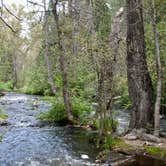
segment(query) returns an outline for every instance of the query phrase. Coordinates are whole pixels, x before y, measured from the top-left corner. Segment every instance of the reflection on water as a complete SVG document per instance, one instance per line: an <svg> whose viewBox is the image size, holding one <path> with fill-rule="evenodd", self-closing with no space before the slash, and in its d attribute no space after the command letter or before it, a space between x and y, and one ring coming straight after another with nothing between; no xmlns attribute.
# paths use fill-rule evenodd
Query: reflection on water
<svg viewBox="0 0 166 166"><path fill-rule="evenodd" d="M154 159L151 158L146 156L136 156L136 162L126 165L123 166L166 166L166 162L161 161Z"/></svg>

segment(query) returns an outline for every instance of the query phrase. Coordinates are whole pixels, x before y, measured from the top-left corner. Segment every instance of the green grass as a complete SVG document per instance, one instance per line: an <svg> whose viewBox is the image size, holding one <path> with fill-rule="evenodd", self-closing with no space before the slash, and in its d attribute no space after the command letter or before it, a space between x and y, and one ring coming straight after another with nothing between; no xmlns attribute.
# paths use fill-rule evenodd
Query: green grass
<svg viewBox="0 0 166 166"><path fill-rule="evenodd" d="M115 147L129 148L129 145L126 144L123 139L116 137L118 138L113 138L112 146Z"/></svg>
<svg viewBox="0 0 166 166"><path fill-rule="evenodd" d="M0 119L6 119L8 116L6 114L0 113Z"/></svg>
<svg viewBox="0 0 166 166"><path fill-rule="evenodd" d="M8 115L6 114L0 109L0 119L4 119L8 118Z"/></svg>
<svg viewBox="0 0 166 166"><path fill-rule="evenodd" d="M9 81L7 82L3 83L5 82L0 82L0 90L9 91L12 89L12 83L13 82Z"/></svg>
<svg viewBox="0 0 166 166"><path fill-rule="evenodd" d="M130 152L134 150L135 152L135 148L134 147L130 145L125 143L125 142L122 138L118 137L114 137L112 141L111 149L112 148L114 150L118 149L122 149L122 150Z"/></svg>
<svg viewBox="0 0 166 166"><path fill-rule="evenodd" d="M56 99L54 96L43 96L42 95L41 100L53 103Z"/></svg>
<svg viewBox="0 0 166 166"><path fill-rule="evenodd" d="M146 146L144 147L147 152L152 155L157 155L161 157L166 157L166 149L160 148L161 147L150 146Z"/></svg>

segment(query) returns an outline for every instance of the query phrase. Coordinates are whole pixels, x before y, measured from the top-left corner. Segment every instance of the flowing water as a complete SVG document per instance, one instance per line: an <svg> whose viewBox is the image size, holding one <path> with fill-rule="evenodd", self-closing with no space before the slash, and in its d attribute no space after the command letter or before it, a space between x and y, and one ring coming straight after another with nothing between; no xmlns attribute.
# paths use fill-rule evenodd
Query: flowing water
<svg viewBox="0 0 166 166"><path fill-rule="evenodd" d="M15 93L7 93L6 95L0 98L0 109L4 111L8 116L8 121L9 125L5 126L0 126L0 133L4 135L1 143L0 141L0 166L70 166L85 166L87 165L92 166L98 164L94 164L95 157L96 157L99 151L94 145L89 142L89 138L94 136L94 132L83 131L78 128L64 127L60 127L52 125L46 123L36 119L37 113L47 111L51 106L49 103L39 100L38 107L33 107L33 102L35 101L37 96L28 95ZM128 125L129 118L129 114L124 112L118 112L117 115L119 123L118 130L121 134ZM89 156L89 159L82 159L80 155L85 155ZM134 165L142 166L139 161ZM155 166L161 166L159 164Z"/></svg>
<svg viewBox="0 0 166 166"><path fill-rule="evenodd" d="M79 129L75 129L67 127L63 127L51 126L44 123L36 119L36 115L41 111L47 111L50 106L49 104L41 101L40 100L38 108L33 108L33 103L36 97L36 96L12 93L9 93L0 99L0 107L8 114L8 118L9 126L0 126L0 132L4 134L2 141L0 144L0 166L12 166L27 165L31 166L48 165L56 166L73 164L80 165L86 163L87 165L93 162L98 151L96 150L95 146L88 142L88 132L82 131ZM81 158L82 153L88 155L90 159L84 162Z"/></svg>
<svg viewBox="0 0 166 166"><path fill-rule="evenodd" d="M117 132L120 134L125 133L123 132L127 131L129 125L130 119L130 114L129 110L116 109L114 112L115 112L115 117L117 118L118 124ZM160 129L162 132L166 132L166 119L164 115L162 115L160 121Z"/></svg>

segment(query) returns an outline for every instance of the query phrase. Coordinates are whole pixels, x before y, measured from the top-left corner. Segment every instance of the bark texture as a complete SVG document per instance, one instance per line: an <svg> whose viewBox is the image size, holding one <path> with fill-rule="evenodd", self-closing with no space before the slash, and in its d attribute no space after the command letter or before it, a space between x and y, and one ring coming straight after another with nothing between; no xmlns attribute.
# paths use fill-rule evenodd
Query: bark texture
<svg viewBox="0 0 166 166"><path fill-rule="evenodd" d="M58 39L58 48L60 52L60 59L59 57L60 67L62 76L62 80L63 96L65 108L66 111L68 116L68 120L72 121L73 123L73 117L71 109L70 98L68 88L68 86L67 71L66 64L65 53L63 47L62 40L62 36L59 24L59 17L57 11L58 0L52 0L53 13L56 24L57 33Z"/></svg>
<svg viewBox="0 0 166 166"><path fill-rule="evenodd" d="M107 51L111 51L109 52L105 52L109 54L107 55L98 55L98 59L100 59L98 63L99 63L99 68L97 69L98 73L98 110L101 122L100 125L100 135L106 135L109 131L107 126L112 127L111 131L114 131L115 128L112 116L112 110L114 93L113 89L115 72L117 63L117 57L119 53L119 43L121 38L120 35L121 30L120 25L124 11L124 9L122 8L120 8L113 19L112 25L110 33L109 42L110 40L110 49ZM104 121L109 118L113 121L112 122L111 126L104 122Z"/></svg>
<svg viewBox="0 0 166 166"><path fill-rule="evenodd" d="M153 119L153 91L151 79L148 71L145 52L144 26L143 23L143 10L142 1L140 0L126 0L127 10L127 66L128 84L129 94L131 99L132 105L132 117L130 125L130 128L144 128L146 127L148 123L152 123Z"/></svg>

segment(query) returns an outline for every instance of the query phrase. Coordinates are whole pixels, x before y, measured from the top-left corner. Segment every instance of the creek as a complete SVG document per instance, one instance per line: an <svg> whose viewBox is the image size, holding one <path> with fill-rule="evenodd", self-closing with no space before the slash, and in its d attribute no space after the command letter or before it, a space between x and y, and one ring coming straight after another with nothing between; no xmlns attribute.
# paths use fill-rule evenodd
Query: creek
<svg viewBox="0 0 166 166"><path fill-rule="evenodd" d="M94 163L95 159L99 151L89 140L89 138L96 134L91 131L85 131L81 129L77 128L52 125L42 121L38 120L36 117L39 112L43 112L47 111L52 106L47 102L39 100L38 107L33 107L33 103L37 96L40 100L40 96L27 95L25 94L13 93L11 92L0 98L0 109L4 111L8 116L7 122L8 120L9 125L5 126L0 126L0 133L4 136L0 144L0 166L83 166L87 165L92 166L98 165ZM128 113L118 112L117 116L118 116L119 125L118 129L120 133L127 127L129 119ZM140 157L134 165L141 166L145 166L139 162ZM88 159L82 159L82 155L88 156ZM159 166L164 163L160 163L154 166ZM146 161L144 158L141 162L145 163ZM109 164L101 164L104 165L111 165Z"/></svg>

